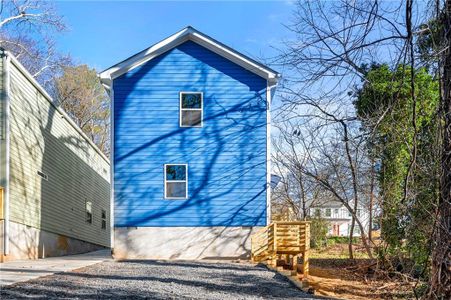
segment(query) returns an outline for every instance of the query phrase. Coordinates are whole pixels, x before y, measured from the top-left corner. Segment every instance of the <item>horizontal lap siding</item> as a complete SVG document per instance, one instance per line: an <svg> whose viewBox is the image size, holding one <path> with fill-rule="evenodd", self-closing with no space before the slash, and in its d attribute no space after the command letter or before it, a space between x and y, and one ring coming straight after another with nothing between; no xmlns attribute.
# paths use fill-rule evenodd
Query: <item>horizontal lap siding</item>
<svg viewBox="0 0 451 300"><path fill-rule="evenodd" d="M114 80L114 106L115 214L116 226L247 226L266 225L266 80L192 42L187 42ZM163 165L168 163L187 163L189 175L188 200L164 200ZM204 97L204 123L202 128L179 128L179 95L180 91L201 91Z"/></svg>
<svg viewBox="0 0 451 300"><path fill-rule="evenodd" d="M5 115L6 111L6 92L4 88L5 76L4 61L5 57L0 57L0 92L1 90L0 97L0 156L0 186L5 188L7 180L6 179L6 127L6 119ZM3 207L3 203L4 202L0 201L0 219L4 218Z"/></svg>
<svg viewBox="0 0 451 300"><path fill-rule="evenodd" d="M109 164L50 103L15 66L11 63L10 142L10 216L12 221L55 233L64 235L97 244L108 246L110 231L101 229L101 210L104 209L109 215ZM91 201L93 205L93 224L86 223L85 201ZM48 180L44 180L36 172L41 171L48 175Z"/></svg>

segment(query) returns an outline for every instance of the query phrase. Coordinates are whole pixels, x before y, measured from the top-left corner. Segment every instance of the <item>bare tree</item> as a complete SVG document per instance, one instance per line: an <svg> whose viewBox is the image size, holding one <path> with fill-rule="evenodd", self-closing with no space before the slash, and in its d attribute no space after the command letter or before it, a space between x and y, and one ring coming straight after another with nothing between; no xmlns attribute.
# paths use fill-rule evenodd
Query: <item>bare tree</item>
<svg viewBox="0 0 451 300"><path fill-rule="evenodd" d="M437 207L426 212L435 224L434 234L430 233L431 241L434 251L432 267L431 296L449 298L450 288L450 211L450 158L449 117L451 113L449 85L450 59L449 47L450 35L450 10L451 0L431 1L429 6L410 0L403 2L382 2L374 0L360 1L341 0L343 1L303 1L298 3L293 23L287 27L292 31L294 38L288 41L277 62L286 67L283 91L283 104L278 116L283 121L298 119L315 119L318 124L316 128L332 127L338 134L336 139L341 139L346 162L340 162L347 165L356 202L358 198L359 185L355 186L359 178L358 169L352 149L358 150L359 134L349 134L349 130L357 117L352 104L354 94L365 83L367 67L375 62L384 63L394 68L401 66L407 71L401 81L410 85L410 124L399 133L408 147L408 163L403 182L402 209L406 212L412 204L422 205L415 180L417 171L424 166L419 165L419 146L418 102L415 81L415 71L419 64L416 49L417 38L426 32L434 33L434 29L429 27L421 28L419 23L430 17L427 8L437 8L441 40L435 57L441 59L440 77L442 85L442 119L444 123L441 187L440 201ZM383 107L376 118L370 119L372 131L377 129L382 121L392 118L393 106L397 105L398 97L395 91L389 105ZM330 181L306 168L304 174L314 177L331 191ZM374 132L361 132L370 140ZM299 121L299 126L304 126L306 121ZM441 139L436 139L435 144L441 144ZM373 195L374 189L370 189L369 195ZM336 198L344 197L337 193Z"/></svg>
<svg viewBox="0 0 451 300"><path fill-rule="evenodd" d="M279 188L275 190L274 199L276 203L282 203L288 206L293 215L292 218L296 220L301 219L305 220L308 216L308 205L315 201L318 195L318 189L316 184L303 174L302 167L306 161L305 157L298 155L297 147L291 139L286 139L284 135L280 135L272 140L272 146L274 150L272 153L272 159L275 171L282 178L279 184ZM280 128L281 132L286 132L287 128Z"/></svg>
<svg viewBox="0 0 451 300"><path fill-rule="evenodd" d="M353 258L353 248L352 244L353 228L356 223L359 228L362 240L368 255L372 258L372 253L366 235L368 230L360 219L357 213L359 205L364 204L369 197L367 176L373 174L369 170L369 161L363 148L363 137L356 136L359 132L354 118L348 119L339 117L322 106L318 106L309 100L304 99L302 104L297 101L296 105L305 105L310 108L302 114L293 115L289 118L284 117L278 121L278 135L279 143L274 143L274 159L276 166L283 165L284 170L276 170L280 173L286 172L287 176L297 177L305 185L320 187L323 192L316 192L316 197L320 195L325 198L330 197L344 205L352 216L349 249L350 257Z"/></svg>
<svg viewBox="0 0 451 300"><path fill-rule="evenodd" d="M35 78L49 90L54 74L60 71L61 66L66 65L71 61L68 56L60 55L55 48L55 38L56 34L65 31L66 27L61 16L57 13L53 3L49 1L29 0L2 0L0 3L0 46L12 52Z"/></svg>

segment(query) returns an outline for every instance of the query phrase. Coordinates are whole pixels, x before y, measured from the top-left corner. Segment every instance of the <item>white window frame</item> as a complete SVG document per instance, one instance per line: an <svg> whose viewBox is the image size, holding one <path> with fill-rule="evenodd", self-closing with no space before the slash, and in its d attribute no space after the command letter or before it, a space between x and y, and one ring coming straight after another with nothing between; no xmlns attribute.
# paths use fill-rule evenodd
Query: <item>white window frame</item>
<svg viewBox="0 0 451 300"><path fill-rule="evenodd" d="M188 199L188 164L176 163L171 163L169 164L164 164L164 199L181 200ZM185 192L185 197L168 197L167 194L167 183L171 183L172 182L185 182L186 188L185 187L186 194ZM185 176L186 180L167 180L166 173L167 166L185 166L185 172L186 172Z"/></svg>
<svg viewBox="0 0 451 300"><path fill-rule="evenodd" d="M204 108L203 99L203 92L197 91L181 91L179 94L179 126L182 127L188 127L202 128L203 126L203 112ZM182 125L182 111L198 111L200 110L201 112L201 120L200 125L196 125L192 126L188 125ZM182 94L200 94L201 96L201 108L182 108Z"/></svg>
<svg viewBox="0 0 451 300"><path fill-rule="evenodd" d="M332 209L330 208L325 208L325 217L330 218L332 217Z"/></svg>

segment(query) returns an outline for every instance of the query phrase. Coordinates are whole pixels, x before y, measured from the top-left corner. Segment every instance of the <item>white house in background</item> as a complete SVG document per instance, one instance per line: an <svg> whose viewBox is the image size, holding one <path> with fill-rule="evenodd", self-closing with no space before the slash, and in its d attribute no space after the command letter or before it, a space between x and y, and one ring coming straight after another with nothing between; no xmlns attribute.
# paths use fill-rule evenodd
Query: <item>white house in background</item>
<svg viewBox="0 0 451 300"><path fill-rule="evenodd" d="M329 236L349 236L351 225L352 216L347 209L341 202L335 201L328 201L323 203L316 203L312 204L309 208L309 216L313 217L318 214L329 222ZM357 211L357 215L367 233L369 226L369 214L368 209L360 205L359 204ZM354 228L354 235L360 235L360 228L356 225ZM353 207L353 204L350 205Z"/></svg>

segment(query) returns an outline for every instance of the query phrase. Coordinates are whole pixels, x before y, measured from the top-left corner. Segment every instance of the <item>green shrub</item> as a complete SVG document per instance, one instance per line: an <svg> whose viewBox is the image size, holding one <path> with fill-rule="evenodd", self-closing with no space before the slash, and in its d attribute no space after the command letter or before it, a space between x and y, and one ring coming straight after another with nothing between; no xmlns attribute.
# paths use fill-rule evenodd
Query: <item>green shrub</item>
<svg viewBox="0 0 451 300"><path fill-rule="evenodd" d="M320 216L319 212L315 212L315 215L310 219L311 223L310 229L311 231L311 238L310 242L312 248L319 248L327 246L327 235L329 226L329 222L328 222L323 218Z"/></svg>
<svg viewBox="0 0 451 300"><path fill-rule="evenodd" d="M334 236L332 237L327 237L327 245L330 246L337 244L348 244L349 242L349 237L347 236ZM357 237L353 237L353 244L359 243L359 238Z"/></svg>

